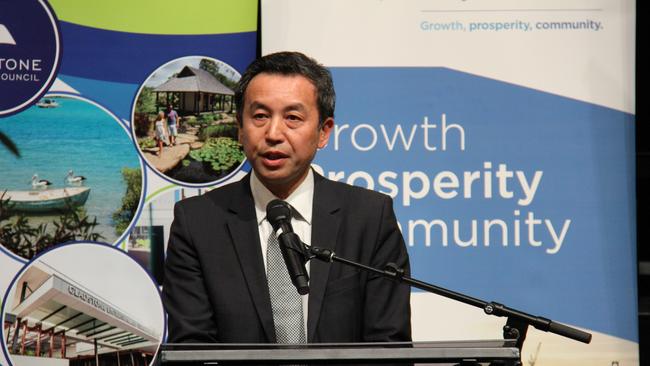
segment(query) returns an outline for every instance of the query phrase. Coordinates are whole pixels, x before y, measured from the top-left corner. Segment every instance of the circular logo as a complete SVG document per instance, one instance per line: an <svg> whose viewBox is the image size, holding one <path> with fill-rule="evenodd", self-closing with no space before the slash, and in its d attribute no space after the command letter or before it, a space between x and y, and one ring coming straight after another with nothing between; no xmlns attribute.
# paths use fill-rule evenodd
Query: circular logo
<svg viewBox="0 0 650 366"><path fill-rule="evenodd" d="M16 113L28 107L36 100L45 93L52 83L59 65L60 53L60 42L56 18L46 2L42 0L11 1L11 6L3 6L0 15L0 116Z"/></svg>

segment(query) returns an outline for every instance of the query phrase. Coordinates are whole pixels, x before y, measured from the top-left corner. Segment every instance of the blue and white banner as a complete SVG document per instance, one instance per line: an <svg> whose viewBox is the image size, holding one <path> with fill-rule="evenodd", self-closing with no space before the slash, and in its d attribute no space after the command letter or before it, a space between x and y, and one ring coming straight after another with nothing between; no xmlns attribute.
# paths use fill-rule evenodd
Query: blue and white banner
<svg viewBox="0 0 650 366"><path fill-rule="evenodd" d="M331 68L337 93L336 126L327 148L317 155L316 166L329 178L377 190L393 197L400 225L411 256L414 277L486 300L492 300L595 333L589 346L549 333L530 329L521 358L541 365L638 364L635 233L634 118L634 3L630 1L498 1L488 3L472 1L310 1L262 1L263 54L284 50L300 50ZM414 340L500 338L504 319L485 316L481 310L418 291L412 300Z"/></svg>
<svg viewBox="0 0 650 366"><path fill-rule="evenodd" d="M0 310L0 365L45 364L65 364L98 354L100 363L151 362L165 336L165 318L159 291L163 278L162 265L175 201L242 177L250 169L237 142L231 89L257 52L257 1L203 1L184 3L172 0L90 2L75 0L0 0ZM74 284L76 290L55 294L46 288L57 278ZM129 331L129 324L139 324L152 332ZM227 152L227 162L215 156L214 151ZM158 136L156 122L162 122L165 135ZM101 325L88 324L98 318ZM162 88L173 83L176 88Z"/></svg>

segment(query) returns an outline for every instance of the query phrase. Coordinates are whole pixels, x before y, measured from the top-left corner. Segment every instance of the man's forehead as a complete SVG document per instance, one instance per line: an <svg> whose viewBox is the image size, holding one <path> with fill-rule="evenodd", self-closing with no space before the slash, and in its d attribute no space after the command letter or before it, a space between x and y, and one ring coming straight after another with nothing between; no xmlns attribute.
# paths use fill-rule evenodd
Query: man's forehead
<svg viewBox="0 0 650 366"><path fill-rule="evenodd" d="M265 72L259 74L252 78L246 89L244 96L245 104L259 103L259 102L250 98L251 90L258 90L260 83L265 82L265 88L274 92L282 93L286 91L286 89L274 88L274 85L268 85L269 82L281 83L282 81L299 80L310 86L309 89L313 94L315 103L318 96L316 87L310 79L300 74L292 74L270 73Z"/></svg>
<svg viewBox="0 0 650 366"><path fill-rule="evenodd" d="M289 80L304 80L315 89L313 90L316 91L316 86L312 80L305 76L301 74L289 74L269 72L262 72L253 77L250 82L247 91L250 89L250 85L257 81L262 79L273 78Z"/></svg>

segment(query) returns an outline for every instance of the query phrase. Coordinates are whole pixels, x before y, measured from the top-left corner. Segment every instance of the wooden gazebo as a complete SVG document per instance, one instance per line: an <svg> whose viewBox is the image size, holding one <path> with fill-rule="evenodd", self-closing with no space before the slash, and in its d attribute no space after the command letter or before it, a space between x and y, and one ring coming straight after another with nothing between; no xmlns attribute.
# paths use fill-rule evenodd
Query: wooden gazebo
<svg viewBox="0 0 650 366"><path fill-rule="evenodd" d="M233 110L233 105L234 91L224 85L215 77L207 71L189 66L185 66L178 75L170 79L164 83L153 89L156 94L156 104L163 108L172 103L176 96L179 102L178 104L173 103L178 112L182 114L198 114L204 112L224 111L227 100L230 106L229 111Z"/></svg>

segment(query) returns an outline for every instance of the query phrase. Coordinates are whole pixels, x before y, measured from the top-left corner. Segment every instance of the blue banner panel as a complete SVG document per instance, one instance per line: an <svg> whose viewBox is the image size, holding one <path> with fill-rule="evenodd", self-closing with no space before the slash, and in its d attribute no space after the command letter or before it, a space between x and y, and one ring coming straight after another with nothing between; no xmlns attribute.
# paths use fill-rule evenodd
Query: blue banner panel
<svg viewBox="0 0 650 366"><path fill-rule="evenodd" d="M143 34L112 31L82 26L66 22L60 22L64 50L61 68L61 73L67 75L116 82L138 84L143 83L150 73L162 64L176 58L190 56L206 56L218 58L241 72L255 56L255 48L250 46L256 43L256 32L250 32L210 35L173 35Z"/></svg>
<svg viewBox="0 0 650 366"><path fill-rule="evenodd" d="M608 108L445 68L385 68L339 67L332 69L337 93L337 124L328 147L319 154L316 162L330 178L374 189L392 196L404 236L410 249L414 277L481 298L505 303L516 308L637 342L635 249L634 194L634 116Z"/></svg>

